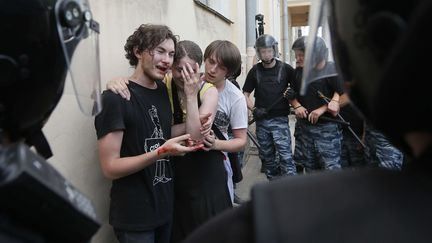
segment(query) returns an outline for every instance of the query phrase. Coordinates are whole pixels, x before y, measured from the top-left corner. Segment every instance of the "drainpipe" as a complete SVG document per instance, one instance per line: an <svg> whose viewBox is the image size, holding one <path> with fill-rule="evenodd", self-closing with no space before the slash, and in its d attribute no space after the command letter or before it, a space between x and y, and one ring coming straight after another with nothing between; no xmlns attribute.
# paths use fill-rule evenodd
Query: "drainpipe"
<svg viewBox="0 0 432 243"><path fill-rule="evenodd" d="M288 0L282 0L283 19L282 28L283 36L282 40L283 48L283 59L286 63L290 63L290 55L289 50L290 52L289 45L289 34L288 15Z"/></svg>
<svg viewBox="0 0 432 243"><path fill-rule="evenodd" d="M257 13L257 1L255 0L246 0L246 52L247 58L246 69L246 73L251 69L253 65L253 61L255 57L255 48L254 50L256 26L255 16Z"/></svg>

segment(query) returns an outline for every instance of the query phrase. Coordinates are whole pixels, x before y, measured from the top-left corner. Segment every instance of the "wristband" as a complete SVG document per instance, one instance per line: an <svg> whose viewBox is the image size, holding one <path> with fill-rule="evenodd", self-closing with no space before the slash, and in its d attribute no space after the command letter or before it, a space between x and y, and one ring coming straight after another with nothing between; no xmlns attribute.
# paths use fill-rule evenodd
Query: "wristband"
<svg viewBox="0 0 432 243"><path fill-rule="evenodd" d="M298 106L293 108L296 109L302 107L302 105L300 105Z"/></svg>

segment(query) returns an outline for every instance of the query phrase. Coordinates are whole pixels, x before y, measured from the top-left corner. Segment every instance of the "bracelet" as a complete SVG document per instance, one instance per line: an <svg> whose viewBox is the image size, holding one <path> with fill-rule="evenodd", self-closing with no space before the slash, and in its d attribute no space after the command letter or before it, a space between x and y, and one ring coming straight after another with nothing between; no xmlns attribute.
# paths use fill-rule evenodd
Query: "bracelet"
<svg viewBox="0 0 432 243"><path fill-rule="evenodd" d="M299 106L292 108L295 109L302 107L302 105L299 105Z"/></svg>
<svg viewBox="0 0 432 243"><path fill-rule="evenodd" d="M339 100L331 99L331 101L335 101L335 102L339 103Z"/></svg>

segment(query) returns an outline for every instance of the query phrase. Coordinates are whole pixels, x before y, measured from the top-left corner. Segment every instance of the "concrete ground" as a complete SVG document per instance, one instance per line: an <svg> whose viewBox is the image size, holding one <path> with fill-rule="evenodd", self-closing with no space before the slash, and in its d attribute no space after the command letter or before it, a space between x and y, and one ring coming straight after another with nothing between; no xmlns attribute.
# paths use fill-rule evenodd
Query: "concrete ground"
<svg viewBox="0 0 432 243"><path fill-rule="evenodd" d="M242 170L243 176L243 180L236 185L236 189L235 191L237 195L243 200L250 200L250 193L251 189L255 184L260 183L264 183L268 182L267 178L266 178L265 174L260 172L261 166L261 162L257 154L256 147L253 151L249 150L249 154L245 156L245 164Z"/></svg>

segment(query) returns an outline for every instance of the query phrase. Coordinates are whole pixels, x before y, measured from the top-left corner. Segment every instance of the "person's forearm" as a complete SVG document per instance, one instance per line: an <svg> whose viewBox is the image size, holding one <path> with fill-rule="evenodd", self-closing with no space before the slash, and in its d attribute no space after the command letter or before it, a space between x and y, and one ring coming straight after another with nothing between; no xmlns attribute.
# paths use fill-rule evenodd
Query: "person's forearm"
<svg viewBox="0 0 432 243"><path fill-rule="evenodd" d="M232 138L234 139L225 140L221 140L219 139L215 141L214 150L218 150L228 152L238 152L243 151L246 145L246 141L245 139L237 138Z"/></svg>
<svg viewBox="0 0 432 243"><path fill-rule="evenodd" d="M252 111L253 110L255 106L253 101L249 98L246 99L248 109Z"/></svg>
<svg viewBox="0 0 432 243"><path fill-rule="evenodd" d="M246 92L244 92L244 94L246 101L247 107L249 110L253 110L254 106L254 102L251 100L250 93Z"/></svg>
<svg viewBox="0 0 432 243"><path fill-rule="evenodd" d="M186 127L185 123L181 123L181 124L172 125L171 130L171 137L176 137L182 135L186 133Z"/></svg>
<svg viewBox="0 0 432 243"><path fill-rule="evenodd" d="M200 140L202 139L201 130L200 132L201 123L199 117L199 110L198 105L197 96L193 96L195 97L188 97L186 100L186 108L187 106L186 115L186 133L190 134L192 139L196 140Z"/></svg>
<svg viewBox="0 0 432 243"><path fill-rule="evenodd" d="M156 150L143 154L136 156L119 158L108 160L103 161L102 165L102 169L105 177L113 180L121 178L137 172L152 164L157 160L161 158L167 156L161 151L157 149Z"/></svg>
<svg viewBox="0 0 432 243"><path fill-rule="evenodd" d="M340 106L343 107L350 103L350 101L349 96L345 93L341 95L339 99Z"/></svg>
<svg viewBox="0 0 432 243"><path fill-rule="evenodd" d="M335 101L339 103L340 97L340 95L336 92L335 91L331 99L333 101Z"/></svg>
<svg viewBox="0 0 432 243"><path fill-rule="evenodd" d="M289 102L294 109L295 109L302 106L298 100L296 99L292 99L294 100L289 100Z"/></svg>

